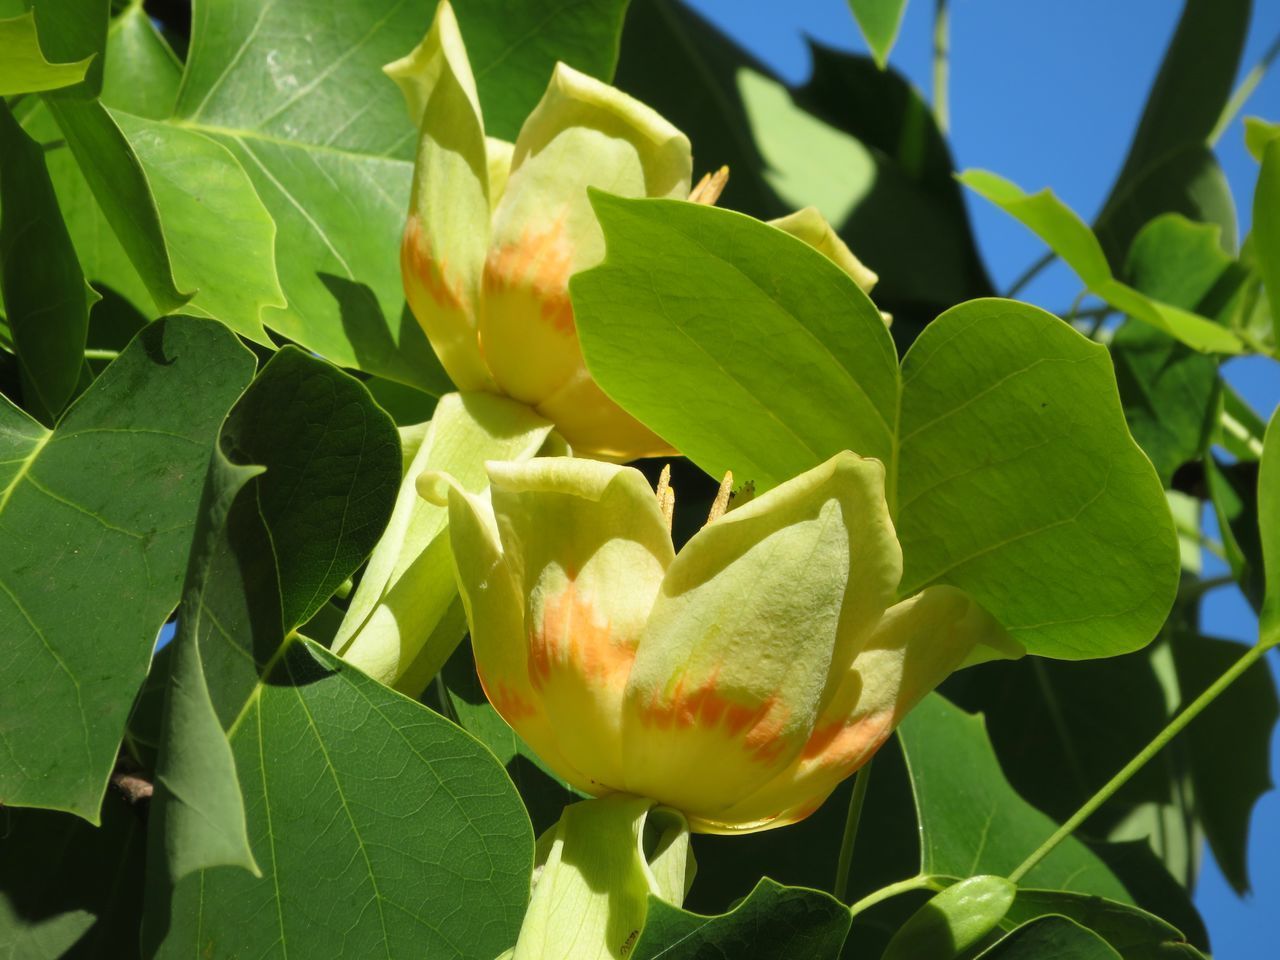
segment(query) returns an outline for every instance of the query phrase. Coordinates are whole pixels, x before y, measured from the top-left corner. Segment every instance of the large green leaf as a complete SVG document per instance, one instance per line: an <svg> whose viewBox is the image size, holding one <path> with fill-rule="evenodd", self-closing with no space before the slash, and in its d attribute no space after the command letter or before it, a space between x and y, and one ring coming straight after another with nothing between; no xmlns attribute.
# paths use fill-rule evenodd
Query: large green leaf
<svg viewBox="0 0 1280 960"><path fill-rule="evenodd" d="M210 467L184 589L157 770L158 792L153 816L171 880L177 881L195 869L227 863L253 868L231 754L225 733L259 693L259 672L269 675L286 636L311 617L366 557L385 526L399 479L399 443L394 427L360 384L328 364L288 347L274 357L229 414Z"/></svg>
<svg viewBox="0 0 1280 960"><path fill-rule="evenodd" d="M851 922L848 910L828 894L803 888L783 886L764 878L744 900L727 914L708 917L687 912L651 896L644 929L631 957L635 960L720 960L775 957L802 957L817 960L833 960L838 956Z"/></svg>
<svg viewBox="0 0 1280 960"><path fill-rule="evenodd" d="M846 448L886 462L889 501L905 556L904 596L939 581L967 589L1032 652L1075 660L1142 647L1154 636L1172 601L1178 568L1177 543L1158 478L1126 430L1107 352L1034 306L982 299L949 310L926 329L899 367L881 316L850 279L817 252L772 228L731 212L671 201L627 201L598 194L596 204L610 246L604 265L576 277L571 288L587 365L607 393L715 477L727 470L766 489Z"/></svg>
<svg viewBox="0 0 1280 960"><path fill-rule="evenodd" d="M91 57L84 57L73 62L51 62L47 59L39 37L34 12L29 11L20 16L0 20L0 51L4 51L0 63L0 96L10 96L71 86L83 80L91 64Z"/></svg>
<svg viewBox="0 0 1280 960"><path fill-rule="evenodd" d="M219 421L252 374L253 358L223 326L203 320L176 317L145 329L49 432L0 399L0 632L5 638L3 668L7 692L0 704L0 730L7 747L0 759L0 792L9 806L40 806L69 811L95 821L133 698L145 675L156 633L177 601L201 480Z"/></svg>
<svg viewBox="0 0 1280 960"><path fill-rule="evenodd" d="M148 901L147 938L158 958L250 955L269 957L436 956L491 960L515 940L528 896L533 849L533 834L510 780L484 747L432 712L377 683L309 641L295 640L282 647L271 669L259 681L230 735L247 809L249 838L264 875L223 868L203 871L178 883L171 902Z"/></svg>
<svg viewBox="0 0 1280 960"><path fill-rule="evenodd" d="M1166 487L1179 466L1200 456L1207 447L1218 416L1219 381L1215 359L1196 352L1147 324L1129 320L1117 329L1110 344L1125 412L1132 433L1152 461ZM1127 272L1137 291L1164 302L1213 317L1225 309L1229 289L1241 274L1217 243L1218 227L1194 224L1174 214L1155 219L1134 238L1128 261Z"/></svg>
<svg viewBox="0 0 1280 960"><path fill-rule="evenodd" d="M51 811L15 810L6 813L0 848L0 955L9 960L111 960L139 955L138 935L142 903L146 807L133 804L114 789L104 800L98 828Z"/></svg>
<svg viewBox="0 0 1280 960"><path fill-rule="evenodd" d="M1048 916L1027 923L981 954L978 960L1121 960L1121 956L1099 935L1065 917Z"/></svg>
<svg viewBox="0 0 1280 960"><path fill-rule="evenodd" d="M1006 781L980 716L969 715L935 693L913 710L898 729L912 782L920 826L921 874L960 878L981 874L1006 875L1055 831L1056 823L1023 800ZM1127 904L1132 898L1099 858L1074 837L1068 837L1026 875L1025 885L1040 889L1067 890L1104 896Z"/></svg>
<svg viewBox="0 0 1280 960"><path fill-rule="evenodd" d="M92 293L88 287L60 213L40 146L25 134L6 105L0 102L0 274L6 320L21 369L27 408L50 423L71 399L80 380Z"/></svg>
<svg viewBox="0 0 1280 960"><path fill-rule="evenodd" d="M269 363L229 416L210 470L179 623L150 824L159 880L149 889L145 938L158 957L269 951L268 956L446 955L489 960L513 941L528 893L533 836L510 782L487 750L445 720L377 683L295 632L368 554L390 515L401 473L397 431L360 384L325 362L288 347ZM261 872L210 868L220 863L257 865ZM175 886L165 885L162 855Z"/></svg>
<svg viewBox="0 0 1280 960"><path fill-rule="evenodd" d="M906 5L906 0L848 0L850 8L878 64L882 67L887 62L890 51L897 37Z"/></svg>
<svg viewBox="0 0 1280 960"><path fill-rule="evenodd" d="M1115 277L1102 247L1093 231L1048 188L1030 196L1013 183L987 171L971 169L960 176L961 182L1017 219L1034 232L1071 267L1088 289L1117 309L1125 312L1202 352L1241 353L1246 349L1236 334L1204 317L1144 295Z"/></svg>
<svg viewBox="0 0 1280 960"><path fill-rule="evenodd" d="M1127 257L1130 241L1147 222L1163 212L1176 211L1192 215L1186 204L1178 204L1179 194L1195 193L1206 163L1216 170L1208 145L1229 100L1249 26L1252 0L1186 0L1180 20L1154 82L1128 154L1096 224L1110 263L1118 270ZM1191 206L1209 210L1215 202L1230 204L1230 192L1223 181L1219 187L1199 188L1202 198L1193 199Z"/></svg>

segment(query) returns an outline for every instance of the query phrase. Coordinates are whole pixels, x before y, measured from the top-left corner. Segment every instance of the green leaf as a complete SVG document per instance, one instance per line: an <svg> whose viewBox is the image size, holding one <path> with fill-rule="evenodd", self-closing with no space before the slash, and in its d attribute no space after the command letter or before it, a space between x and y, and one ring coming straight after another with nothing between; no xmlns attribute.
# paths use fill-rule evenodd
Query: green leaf
<svg viewBox="0 0 1280 960"><path fill-rule="evenodd" d="M25 134L6 105L0 102L0 270L6 319L21 369L28 408L50 423L73 397L81 376L90 305L95 296L87 285L59 210L40 146Z"/></svg>
<svg viewBox="0 0 1280 960"><path fill-rule="evenodd" d="M1197 170L1204 159L1213 160L1207 147L1214 135L1232 91L1250 22L1251 0L1186 0L1180 20L1154 82L1128 154L1096 224L1110 263L1118 270L1126 258L1131 239L1151 218L1171 210L1191 214L1191 210L1171 205L1203 176ZM1146 198L1135 197L1135 184L1161 182L1161 190L1146 189ZM1212 192L1230 204L1230 194L1224 183ZM1117 207L1128 206L1123 216L1117 216ZM1179 154L1188 159L1176 161Z"/></svg>
<svg viewBox="0 0 1280 960"><path fill-rule="evenodd" d="M451 394L441 398L424 441L404 475L391 518L363 573L332 646L333 651L382 682L412 696L419 695L447 661L466 631L464 618L448 615L458 602L453 560L447 534L448 510L418 496L418 477L432 471L446 472L467 490L479 493L489 485L484 465L487 460L524 460L538 453L552 426L523 404L490 394Z"/></svg>
<svg viewBox="0 0 1280 960"><path fill-rule="evenodd" d="M97 206L93 214L83 214L66 204L55 172L55 185L79 253L91 280L115 280L93 269L93 259L86 257L77 237L79 223L98 224L97 209L114 234L150 300L138 306L147 312L170 313L190 300L192 293L180 291L175 281L159 213L143 167L117 123L102 103L91 101L51 100L44 102L62 135L88 190L78 192L83 202Z"/></svg>
<svg viewBox="0 0 1280 960"><path fill-rule="evenodd" d="M106 106L143 118L162 120L171 115L176 100L182 72L181 63L159 32L141 3L131 3L121 14L112 20L109 29L101 99Z"/></svg>
<svg viewBox="0 0 1280 960"><path fill-rule="evenodd" d="M0 842L0 955L17 960L104 960L139 955L138 934L142 903L146 807L138 807L114 790L104 799L99 827L45 810L13 810L5 813L4 838Z"/></svg>
<svg viewBox="0 0 1280 960"><path fill-rule="evenodd" d="M982 717L963 712L936 693L925 699L900 725L899 733L913 785L920 828L921 874L962 878L980 874L1006 875L1055 830L1056 824L1021 798L1007 782L987 735ZM1068 838L1026 875L1025 885L1042 889L1069 890L1105 896L1124 903L1132 899L1099 858L1073 836Z"/></svg>
<svg viewBox="0 0 1280 960"><path fill-rule="evenodd" d="M1028 657L1016 662L994 664L955 676L944 692L966 710L983 713L989 734L1008 780L1021 796L1054 819L1065 820L1166 726L1179 699L1167 648L1159 644L1125 656L1085 662L1050 662ZM1189 882L1194 875L1201 838L1194 826L1194 804L1184 767L1167 754L1142 769L1084 824L1083 831L1093 837L1140 837L1154 849L1171 872Z"/></svg>
<svg viewBox="0 0 1280 960"><path fill-rule="evenodd" d="M1229 696L1222 696L1208 706L1186 730L1182 747L1194 783L1197 816L1220 868L1238 894L1242 896L1250 890L1247 861L1250 817L1257 800L1274 786L1270 772L1270 746L1272 733L1280 711L1275 686L1266 662L1255 663L1233 684ZM1183 705L1189 703L1246 652L1240 644L1179 630L1172 633L1172 651Z"/></svg>
<svg viewBox="0 0 1280 960"><path fill-rule="evenodd" d="M511 783L486 749L442 718L372 680L308 640L288 641L254 688L230 737L246 805L249 838L264 876L224 868L203 871L181 880L169 901L165 890L149 889L144 940L159 959L199 956L442 956L470 960L491 960L515 940L528 897L533 851L533 835Z"/></svg>
<svg viewBox="0 0 1280 960"><path fill-rule="evenodd" d="M629 0L555 0L535 4L522 0L467 0L457 4L457 14L475 76L488 135L514 141L521 125L541 97L557 61L563 61L607 83L612 80L619 53L620 37Z"/></svg>
<svg viewBox="0 0 1280 960"><path fill-rule="evenodd" d="M275 272L275 223L257 195L248 176L228 150L214 140L192 131L114 111L110 112L142 165L156 203L177 284L195 292L185 311L219 319L250 340L269 346L273 344L263 327L261 317L268 309L284 307L285 299Z"/></svg>
<svg viewBox="0 0 1280 960"><path fill-rule="evenodd" d="M1194 351L1146 323L1128 321L1118 328L1109 345L1116 364L1118 385L1130 430L1152 461L1167 488L1178 466L1202 456L1218 419L1219 381L1215 359ZM1218 316L1233 286L1239 288L1240 272L1218 244L1218 227L1195 224L1177 215L1164 215L1152 221L1134 238L1126 269L1137 291L1158 300L1208 316Z"/></svg>
<svg viewBox="0 0 1280 960"><path fill-rule="evenodd" d="M400 95L379 68L402 55L424 31L433 7L379 0L344 3L340 15L304 0L281 0L264 6L252 0L200 2L195 5L191 46L172 127L212 136L238 158L278 228L279 277L288 305L267 309L262 319L269 328L343 366L358 368L439 395L449 384L420 328L404 306L397 250L407 208L415 130L406 118ZM494 132L510 136L542 92L555 61L561 59L603 77L613 72L623 0L602 0L544 8L505 0L466 4L460 15L488 115L492 98ZM307 44L280 45L281 35L306 35Z"/></svg>
<svg viewBox="0 0 1280 960"><path fill-rule="evenodd" d="M905 78L895 71L879 69L870 58L856 56L810 41L813 72L805 87L787 88L771 70L684 5L660 0L634 0L628 16L618 77L619 86L659 111L692 138L698 163L729 166L731 174L720 205L769 220L803 206L816 205L860 258L880 275L875 301L895 315L894 336L903 344L941 310L963 300L993 292L976 249L960 189L954 180L950 152L927 103ZM663 70L649 69L653 49L664 51ZM899 230L903 217L920 226L916 231Z"/></svg>
<svg viewBox="0 0 1280 960"><path fill-rule="evenodd" d="M1125 960L1199 960L1204 956L1191 945L1177 928L1156 916L1139 908L1092 895L1021 888L1006 917L1006 925L1010 927L1034 920L1039 917L1057 915L1074 921L1102 938Z"/></svg>
<svg viewBox="0 0 1280 960"><path fill-rule="evenodd" d="M1253 245L1271 306L1271 314L1276 336L1280 341L1280 137L1269 140L1264 151L1253 201Z"/></svg>
<svg viewBox="0 0 1280 960"><path fill-rule="evenodd" d="M239 729L239 721L260 694L259 673L270 676L294 628L308 620L367 556L388 520L400 473L399 443L394 426L359 383L328 364L290 346L274 356L228 416L210 466L184 589L157 770L158 788L151 816L172 883L203 867L228 864L254 869L231 751L224 731Z"/></svg>
<svg viewBox="0 0 1280 960"><path fill-rule="evenodd" d="M110 9L110 0L24 0L34 13L43 48L57 61L67 61L89 58L89 67L82 83L74 87L60 89L52 95L61 98L71 96L86 99L96 98L100 93L102 84L105 47Z"/></svg>
<svg viewBox="0 0 1280 960"><path fill-rule="evenodd" d="M1106 941L1095 933L1064 917L1049 916L1023 925L994 946L979 955L979 960L1121 960L1121 955L1109 946Z"/></svg>
<svg viewBox="0 0 1280 960"><path fill-rule="evenodd" d="M961 182L1017 219L1034 232L1071 267L1088 289L1108 303L1202 352L1241 353L1245 348L1239 338L1229 330L1203 317L1144 295L1114 277L1102 247L1092 230L1048 189L1029 196L1016 185L988 171L970 170L960 175Z"/></svg>
<svg viewBox="0 0 1280 960"><path fill-rule="evenodd" d="M1257 515L1260 534L1265 596L1260 615L1260 642L1271 645L1280 643L1280 414L1273 414L1265 435L1263 452L1259 463Z"/></svg>
<svg viewBox="0 0 1280 960"><path fill-rule="evenodd" d="M750 895L729 913L708 917L685 911L650 896L648 918L630 960L726 960L730 958L775 957L836 958L850 926L849 910L828 894L799 887L786 887L766 878L760 881Z"/></svg>
<svg viewBox="0 0 1280 960"><path fill-rule="evenodd" d="M51 62L46 59L38 34L34 11L29 11L18 17L0 20L0 50L4 54L0 61L0 96L11 96L68 87L83 81L93 57L85 57L74 62Z"/></svg>
<svg viewBox="0 0 1280 960"><path fill-rule="evenodd" d="M887 62L890 51L897 38L906 4L906 0L848 0L849 6L879 66L883 68Z"/></svg>
<svg viewBox="0 0 1280 960"><path fill-rule="evenodd" d="M555 824L567 804L583 798L543 762L490 704L477 675L469 641L465 641L457 647L440 675L448 701L446 712L461 728L485 745L504 766L520 794L536 834L540 835ZM456 619L463 633L466 629L466 622L458 600Z"/></svg>
<svg viewBox="0 0 1280 960"><path fill-rule="evenodd" d="M218 422L251 375L253 358L223 326L202 320L175 318L147 327L70 408L52 432L44 429L6 401L0 406L0 631L6 638L6 696L0 704L0 725L7 747L0 761L0 792L8 806L40 806L69 811L95 822L133 698L145 675L156 633L177 601L192 530L194 507Z"/></svg>
<svg viewBox="0 0 1280 960"><path fill-rule="evenodd" d="M898 369L891 340L877 311L848 277L815 252L779 231L731 212L669 201L626 201L597 194L596 205L610 247L604 264L575 278L572 287L579 331L589 368L606 393L715 477L728 470L764 490L846 448L887 463L888 494L904 556L903 596L940 581L969 591L1033 653L1075 659L1119 653L1147 644L1163 621L1176 588L1178 546L1158 478L1126 430L1107 352L1035 307L1009 301L977 300L949 310L925 330Z"/></svg>
<svg viewBox="0 0 1280 960"><path fill-rule="evenodd" d="M1257 117L1246 117L1244 121L1246 147L1255 160L1261 163L1268 143L1274 138L1280 135L1280 123L1271 123Z"/></svg>

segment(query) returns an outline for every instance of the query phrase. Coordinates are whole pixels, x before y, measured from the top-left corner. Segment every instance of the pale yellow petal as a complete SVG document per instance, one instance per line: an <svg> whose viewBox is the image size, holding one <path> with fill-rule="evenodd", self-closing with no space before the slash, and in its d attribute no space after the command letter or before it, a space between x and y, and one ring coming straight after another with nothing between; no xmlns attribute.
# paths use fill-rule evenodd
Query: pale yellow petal
<svg viewBox="0 0 1280 960"><path fill-rule="evenodd" d="M744 796L771 780L801 752L816 722L822 702L843 675L852 656L890 603L901 574L901 555L884 498L884 468L879 462L844 453L723 516L695 535L667 571L627 687L625 730L627 789L680 809L696 824L715 822Z"/></svg>
<svg viewBox="0 0 1280 960"><path fill-rule="evenodd" d="M384 68L403 90L410 113L420 125L409 212L401 248L401 268L407 301L452 380L463 390L492 388L492 380L480 354L476 317L490 232L489 169L483 123L475 84L454 13L447 0L441 0L426 38L408 56Z"/></svg>
<svg viewBox="0 0 1280 960"><path fill-rule="evenodd" d="M528 675L554 729L559 751L592 781L588 789L598 793L621 789L621 700L640 636L666 569L674 557L670 537L652 488L638 471L605 463L569 458L543 458L520 463L492 463L489 468L494 513L506 561L522 600L528 651Z"/></svg>

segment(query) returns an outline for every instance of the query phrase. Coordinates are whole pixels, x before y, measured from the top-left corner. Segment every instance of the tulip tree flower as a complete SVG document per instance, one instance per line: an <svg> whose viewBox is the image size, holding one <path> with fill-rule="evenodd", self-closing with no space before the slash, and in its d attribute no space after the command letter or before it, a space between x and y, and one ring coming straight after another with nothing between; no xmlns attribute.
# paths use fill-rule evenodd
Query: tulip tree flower
<svg viewBox="0 0 1280 960"><path fill-rule="evenodd" d="M548 765L576 788L593 795L625 794L643 797L680 812L696 832L741 833L778 827L804 818L880 747L906 713L950 673L968 662L1022 652L995 620L958 588L936 584L911 597L897 598L903 559L886 503L882 463L846 452L710 521L676 554L670 535L670 494L657 494L633 468L582 459L548 458L488 464L489 492L477 496L452 483L447 490L452 551L481 681L492 704ZM443 477L426 475L419 488L428 498L443 499Z"/></svg>
<svg viewBox="0 0 1280 960"><path fill-rule="evenodd" d="M693 166L689 139L655 111L617 90L560 62L542 99L524 123L514 145L486 137L477 90L455 16L447 0L441 0L427 38L407 56L384 69L403 89L412 120L420 130L408 220L403 236L401 262L407 301L459 390L501 393L527 404L552 423L578 454L617 460L672 453L671 447L611 401L588 374L577 336L569 290L570 277L602 261L605 241L588 200L589 186L627 197L662 197L714 203L728 176L725 168L691 188ZM824 252L868 291L876 276L859 262L814 209L775 222L777 226Z"/></svg>

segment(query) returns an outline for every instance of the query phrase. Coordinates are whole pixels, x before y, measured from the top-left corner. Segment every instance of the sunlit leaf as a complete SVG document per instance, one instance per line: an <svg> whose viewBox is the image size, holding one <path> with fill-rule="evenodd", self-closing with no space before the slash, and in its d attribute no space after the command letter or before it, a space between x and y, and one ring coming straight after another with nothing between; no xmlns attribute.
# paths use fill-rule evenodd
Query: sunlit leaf
<svg viewBox="0 0 1280 960"><path fill-rule="evenodd" d="M906 6L906 0L848 0L850 8L878 64L883 67L888 59L889 53L896 40Z"/></svg>
<svg viewBox="0 0 1280 960"><path fill-rule="evenodd" d="M987 171L969 170L960 176L961 182L1017 219L1034 232L1072 268L1089 290L1116 308L1153 326L1193 348L1204 352L1241 353L1245 346L1231 331L1203 317L1144 295L1114 277L1102 247L1092 230L1048 189L1030 196L1014 184Z"/></svg>
<svg viewBox="0 0 1280 960"><path fill-rule="evenodd" d="M38 34L34 13L29 11L21 16L0 20L0 49L5 53L0 62L0 97L67 87L83 81L92 59L87 57L70 62L51 62L47 59Z"/></svg>
<svg viewBox="0 0 1280 960"><path fill-rule="evenodd" d="M970 592L1031 651L1072 659L1118 653L1145 645L1154 636L1172 601L1178 565L1177 543L1159 480L1125 428L1107 351L1034 306L984 299L955 307L926 328L898 369L892 342L877 311L854 284L820 255L771 228L730 212L670 201L626 201L599 195L596 204L610 245L605 264L574 279L573 292L583 347L592 373L614 399L715 477L729 471L766 489L846 448L887 463L888 495L905 558L904 595L933 582L949 582Z"/></svg>

